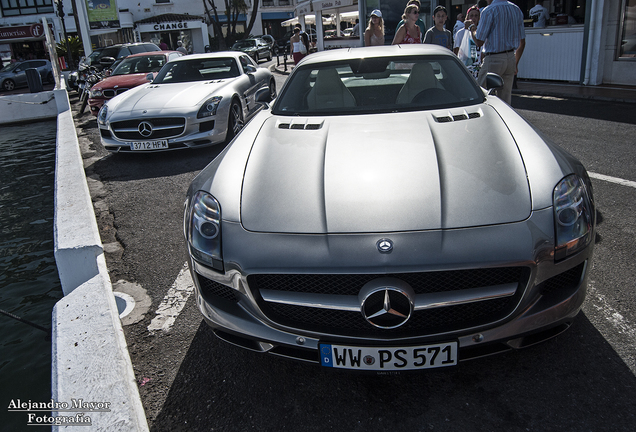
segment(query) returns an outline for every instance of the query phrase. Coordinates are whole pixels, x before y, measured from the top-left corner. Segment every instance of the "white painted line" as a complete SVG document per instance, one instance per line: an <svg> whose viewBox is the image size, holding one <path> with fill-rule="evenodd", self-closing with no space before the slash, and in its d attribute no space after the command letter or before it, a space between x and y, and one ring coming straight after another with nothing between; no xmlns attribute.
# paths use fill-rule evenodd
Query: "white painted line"
<svg viewBox="0 0 636 432"><path fill-rule="evenodd" d="M188 299L194 290L194 285L186 263L156 311L156 316L151 322L147 329L152 333L157 330L167 331L171 328L179 314L185 305Z"/></svg>
<svg viewBox="0 0 636 432"><path fill-rule="evenodd" d="M592 178L609 182L629 187L636 188L636 182L623 179L609 176L592 172L588 172L588 175Z"/></svg>
<svg viewBox="0 0 636 432"><path fill-rule="evenodd" d="M620 333L630 338L632 342L631 346L636 346L636 327L627 319L615 309L610 304L603 294L600 294L597 289L593 285L593 281L588 284L588 289L592 302L592 306Z"/></svg>

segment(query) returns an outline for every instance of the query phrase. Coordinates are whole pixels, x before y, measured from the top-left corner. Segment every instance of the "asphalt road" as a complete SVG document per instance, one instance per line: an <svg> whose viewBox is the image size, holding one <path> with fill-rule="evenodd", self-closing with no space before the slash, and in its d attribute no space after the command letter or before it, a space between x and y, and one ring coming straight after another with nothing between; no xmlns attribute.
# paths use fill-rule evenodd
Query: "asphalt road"
<svg viewBox="0 0 636 432"><path fill-rule="evenodd" d="M239 349L216 339L203 321L191 296L169 330L149 332L148 327L165 295L177 286L186 258L182 229L183 203L187 187L196 174L221 151L221 147L159 154L109 155L100 147L95 119L89 114L75 117L112 282L124 280L140 285L150 295L151 306L141 321L124 327L149 425L153 431L250 431L396 431L634 431L636 411L636 307L634 293L636 286L636 211L636 187L593 179L600 220L589 295L579 317L567 332L545 343L520 351L463 363L455 368L381 377L337 372ZM513 96L513 106L548 137L578 157L591 172L636 182L636 150L633 145L636 134L636 105ZM279 85L286 77L278 75Z"/></svg>

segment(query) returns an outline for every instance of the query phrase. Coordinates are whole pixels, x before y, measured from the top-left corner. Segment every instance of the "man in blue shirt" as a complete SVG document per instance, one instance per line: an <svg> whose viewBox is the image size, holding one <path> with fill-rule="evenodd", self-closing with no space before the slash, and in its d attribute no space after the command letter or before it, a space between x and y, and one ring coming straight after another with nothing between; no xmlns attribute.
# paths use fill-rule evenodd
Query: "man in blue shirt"
<svg viewBox="0 0 636 432"><path fill-rule="evenodd" d="M479 74L478 81L481 86L485 86L487 72L494 72L501 76L504 82L503 89L499 90L497 94L504 101L511 105L511 93L515 74L517 73L517 66L525 47L525 34L522 11L515 4L505 0L489 0L489 5L481 11L479 25L476 29L474 25L469 28L478 47L483 45L482 54L482 64Z"/></svg>

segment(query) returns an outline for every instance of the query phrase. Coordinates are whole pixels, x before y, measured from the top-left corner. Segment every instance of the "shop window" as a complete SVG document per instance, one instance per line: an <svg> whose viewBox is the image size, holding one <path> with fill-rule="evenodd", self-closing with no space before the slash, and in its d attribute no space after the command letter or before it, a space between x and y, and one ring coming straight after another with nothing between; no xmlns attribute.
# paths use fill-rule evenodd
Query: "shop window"
<svg viewBox="0 0 636 432"><path fill-rule="evenodd" d="M2 15L6 17L13 16L38 14L41 13L50 13L54 12L53 5L53 0L0 0L0 4L2 11Z"/></svg>
<svg viewBox="0 0 636 432"><path fill-rule="evenodd" d="M618 55L619 59L627 59L636 60L636 0L622 0L621 15L620 36L618 46Z"/></svg>
<svg viewBox="0 0 636 432"><path fill-rule="evenodd" d="M274 1L272 0L262 0L262 6L274 6Z"/></svg>

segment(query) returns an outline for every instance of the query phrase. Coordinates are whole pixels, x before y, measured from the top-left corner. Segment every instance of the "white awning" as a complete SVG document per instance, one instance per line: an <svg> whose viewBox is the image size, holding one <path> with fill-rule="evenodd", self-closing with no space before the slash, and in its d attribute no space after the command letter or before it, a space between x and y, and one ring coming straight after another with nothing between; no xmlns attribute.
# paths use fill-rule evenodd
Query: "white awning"
<svg viewBox="0 0 636 432"><path fill-rule="evenodd" d="M289 26L293 26L299 23L299 19L300 18L296 17L282 22L281 26L285 27ZM305 23L309 25L315 25L315 15L314 14L310 15L305 15ZM333 24L333 19L330 17L323 17L322 20L323 25Z"/></svg>

